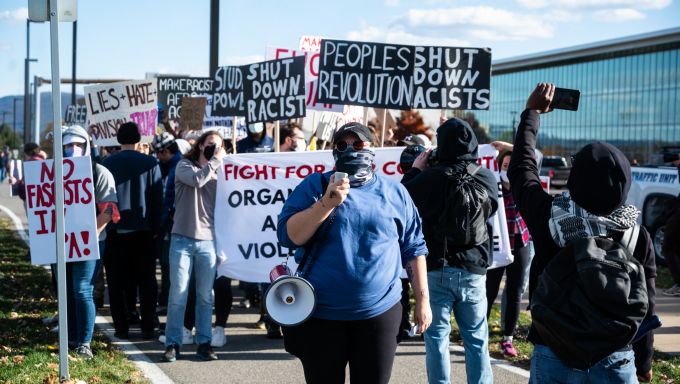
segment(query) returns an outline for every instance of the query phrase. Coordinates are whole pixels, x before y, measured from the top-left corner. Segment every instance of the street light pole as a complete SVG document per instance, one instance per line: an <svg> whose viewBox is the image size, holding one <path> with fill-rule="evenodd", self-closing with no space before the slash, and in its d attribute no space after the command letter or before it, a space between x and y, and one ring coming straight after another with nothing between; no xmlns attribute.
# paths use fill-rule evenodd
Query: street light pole
<svg viewBox="0 0 680 384"><path fill-rule="evenodd" d="M71 88L71 104L76 106L76 63L77 31L77 21L73 21L73 28L72 51L72 78L73 80Z"/></svg>
<svg viewBox="0 0 680 384"><path fill-rule="evenodd" d="M16 103L19 98L17 97L16 96L13 100L13 136L12 145L15 149L17 147L16 144Z"/></svg>
<svg viewBox="0 0 680 384"><path fill-rule="evenodd" d="M209 69L210 73L208 75L210 78L214 75L217 69L218 63L219 45L218 47L219 37L219 4L220 0L210 0L210 43Z"/></svg>

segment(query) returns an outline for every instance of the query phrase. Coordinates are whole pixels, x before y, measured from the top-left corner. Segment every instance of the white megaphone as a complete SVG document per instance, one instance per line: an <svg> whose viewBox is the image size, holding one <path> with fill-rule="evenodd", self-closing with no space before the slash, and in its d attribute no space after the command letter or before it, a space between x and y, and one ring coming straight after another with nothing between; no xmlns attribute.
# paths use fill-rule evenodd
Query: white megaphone
<svg viewBox="0 0 680 384"><path fill-rule="evenodd" d="M265 294L265 308L271 319L277 323L284 326L294 326L302 323L310 317L314 310L316 303L316 296L315 291L311 284L305 279L297 276L292 276L289 269L286 265L278 265L270 271L270 280L272 283Z"/></svg>

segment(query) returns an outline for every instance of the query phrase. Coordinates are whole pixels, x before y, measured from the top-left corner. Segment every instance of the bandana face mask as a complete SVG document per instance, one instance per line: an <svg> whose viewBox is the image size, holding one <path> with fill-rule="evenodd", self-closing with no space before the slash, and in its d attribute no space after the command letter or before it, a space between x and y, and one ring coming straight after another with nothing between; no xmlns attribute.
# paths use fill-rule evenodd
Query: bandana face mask
<svg viewBox="0 0 680 384"><path fill-rule="evenodd" d="M373 178L373 169L375 154L370 148L365 148L358 150L348 145L345 150L341 151L336 148L333 149L333 154L335 161L336 171L343 172L349 174L350 186L355 187L363 185Z"/></svg>
<svg viewBox="0 0 680 384"><path fill-rule="evenodd" d="M75 145L73 146L65 147L64 150L64 156L67 157L80 157L84 155L84 149L79 146Z"/></svg>

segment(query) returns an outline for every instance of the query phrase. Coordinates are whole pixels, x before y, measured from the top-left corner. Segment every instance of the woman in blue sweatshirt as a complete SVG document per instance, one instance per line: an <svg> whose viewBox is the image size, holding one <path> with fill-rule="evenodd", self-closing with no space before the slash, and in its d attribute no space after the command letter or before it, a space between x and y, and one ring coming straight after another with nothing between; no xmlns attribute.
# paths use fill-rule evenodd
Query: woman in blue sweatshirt
<svg viewBox="0 0 680 384"><path fill-rule="evenodd" d="M349 362L351 382L388 383L392 369L401 317L401 283L399 277L404 266L414 287L416 306L415 315L419 332L424 332L431 322L425 258L427 252L418 212L404 186L373 173L374 153L370 146L373 137L371 131L361 124L349 123L340 128L334 136L333 153L337 171L348 173L349 177L336 180L330 173L313 174L302 181L287 200L279 217L277 234L281 244L292 249L304 247L310 250L309 262L304 274L316 290L317 306L311 318L299 326L284 328L286 349L302 360L306 382L311 383L344 383L345 367ZM322 177L329 182L326 190L322 190ZM303 252L296 252L296 261L300 261ZM312 238L319 229L318 239Z"/></svg>

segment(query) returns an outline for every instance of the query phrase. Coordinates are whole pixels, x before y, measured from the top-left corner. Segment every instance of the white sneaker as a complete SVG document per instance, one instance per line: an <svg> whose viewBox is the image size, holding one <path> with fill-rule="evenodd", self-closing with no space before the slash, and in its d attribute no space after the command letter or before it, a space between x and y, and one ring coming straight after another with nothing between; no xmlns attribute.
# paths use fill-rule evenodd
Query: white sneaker
<svg viewBox="0 0 680 384"><path fill-rule="evenodd" d="M183 332L182 343L184 345L193 344L194 342L192 331L185 328L183 328ZM160 335L158 339L161 343L165 344L166 339L166 335Z"/></svg>
<svg viewBox="0 0 680 384"><path fill-rule="evenodd" d="M664 295L669 296L680 296L680 285L676 284L675 284L670 288L669 288L664 291L663 292Z"/></svg>
<svg viewBox="0 0 680 384"><path fill-rule="evenodd" d="M223 347L226 343L226 338L225 331L224 327L222 327L218 326L218 327L213 328L212 333L211 346L214 347Z"/></svg>

